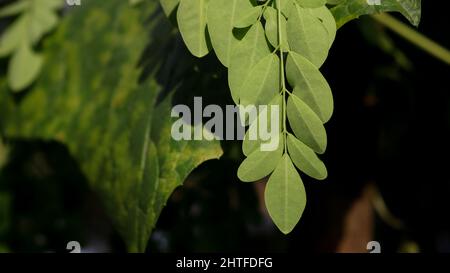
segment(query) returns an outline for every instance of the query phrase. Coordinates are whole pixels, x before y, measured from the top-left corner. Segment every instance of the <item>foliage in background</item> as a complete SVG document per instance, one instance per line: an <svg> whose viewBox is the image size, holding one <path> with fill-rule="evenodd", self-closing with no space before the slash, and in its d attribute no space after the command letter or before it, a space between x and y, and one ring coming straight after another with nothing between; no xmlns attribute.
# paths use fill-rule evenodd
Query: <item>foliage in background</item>
<svg viewBox="0 0 450 273"><path fill-rule="evenodd" d="M43 55L35 52L35 48L42 38L45 35L54 29L57 25L59 20L57 12L64 4L62 0L18 0L0 9L0 18L10 17L14 17L13 21L2 34L0 38L0 57L10 57L8 69L8 84L11 89L16 92L21 91L30 85L38 76L41 70L44 59Z"/></svg>
<svg viewBox="0 0 450 273"><path fill-rule="evenodd" d="M172 90L167 94L162 94L165 84L157 83L156 74L163 64L164 58L155 59L155 55L143 56L146 47L152 47L148 54L157 54L164 50L166 35L144 35L164 26L156 10L158 3L150 1L137 10L121 0L83 2L83 7L72 11L64 20L57 32L45 42L44 51L48 59L41 76L33 88L19 105L15 104L9 96L4 81L0 97L0 122L6 135L11 138L37 138L45 140L57 140L67 145L70 151L77 160L92 186L101 196L108 212L125 240L130 251L144 251L151 231L166 201L174 189L182 183L191 170L206 160L219 157L222 152L217 142L202 141L188 142L176 142L170 136L171 120L170 115ZM140 62L147 62L150 57L149 71L144 71L142 66L136 68ZM173 61L166 69L172 72L176 67Z"/></svg>
<svg viewBox="0 0 450 273"><path fill-rule="evenodd" d="M373 4L369 4L369 1L365 0L340 0L331 10L336 19L338 29L339 28L346 23L362 15L369 14L374 14L382 12L393 12L391 11L399 12L408 19L410 23L417 27L419 25L421 17L421 0L382 0L381 5Z"/></svg>

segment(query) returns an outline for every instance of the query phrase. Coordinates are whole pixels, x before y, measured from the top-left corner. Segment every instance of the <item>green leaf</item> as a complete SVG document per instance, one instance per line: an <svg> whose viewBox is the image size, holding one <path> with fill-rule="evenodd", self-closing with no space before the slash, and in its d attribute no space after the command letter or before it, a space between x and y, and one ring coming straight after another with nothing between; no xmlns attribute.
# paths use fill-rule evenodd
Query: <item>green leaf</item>
<svg viewBox="0 0 450 273"><path fill-rule="evenodd" d="M251 124L245 135L242 146L242 148L244 155L249 156L253 152L260 147L262 143L267 143L261 137L259 133L259 123L261 119L265 118L268 122L267 127L273 130L272 126L278 126L281 132L281 127L280 127L282 119L282 113L281 115L282 107L282 96L278 93L271 101L265 109L258 113L258 118L254 121ZM272 121L272 114L271 107L274 106L278 106L279 112L278 114L279 116L278 124L273 125L271 121ZM251 138L250 137L253 132L257 132L257 139Z"/></svg>
<svg viewBox="0 0 450 273"><path fill-rule="evenodd" d="M228 73L228 80L232 96L235 103L239 103L240 94L243 83L250 73L251 68L255 66L260 61L271 53L270 49L267 43L261 22L256 22L249 30L242 40L236 44L231 57Z"/></svg>
<svg viewBox="0 0 450 273"><path fill-rule="evenodd" d="M264 13L264 17L266 21L265 27L266 35L269 41L274 48L277 48L279 44L278 21L278 14L277 10L271 7L267 7ZM289 47L287 39L287 35L286 28L287 22L285 17L281 16L280 20L281 24L281 30L282 34L281 36L283 40L281 43L281 47L284 52L288 51Z"/></svg>
<svg viewBox="0 0 450 273"><path fill-rule="evenodd" d="M307 8L317 8L323 6L327 3L327 0L294 0L301 6Z"/></svg>
<svg viewBox="0 0 450 273"><path fill-rule="evenodd" d="M43 62L43 57L33 52L31 48L27 44L23 43L18 50L13 56L10 60L8 71L8 81L9 85L13 91L21 91L32 83L38 76L42 66Z"/></svg>
<svg viewBox="0 0 450 273"><path fill-rule="evenodd" d="M245 106L248 105L258 105L267 104L280 90L280 58L275 54L270 54L257 63L251 70L244 82L240 91L238 91L240 99L240 104Z"/></svg>
<svg viewBox="0 0 450 273"><path fill-rule="evenodd" d="M211 48L211 47L207 30L207 7L209 0L180 0L177 15L177 19L179 30L187 47L192 54L197 57L202 57L208 54Z"/></svg>
<svg viewBox="0 0 450 273"><path fill-rule="evenodd" d="M39 8L45 8L55 10L59 9L65 6L65 1L55 0L33 0L35 1L30 1L37 6L35 7ZM24 1L28 1L30 0L21 0Z"/></svg>
<svg viewBox="0 0 450 273"><path fill-rule="evenodd" d="M242 15L236 19L236 22L234 26L236 28L245 28L250 26L256 23L262 12L262 10L261 6L255 6L257 7L252 7L248 12Z"/></svg>
<svg viewBox="0 0 450 273"><path fill-rule="evenodd" d="M233 33L233 28L241 17L252 12L253 8L249 0L210 0L208 7L207 24L208 22L208 30L211 40L212 45L217 56L223 65L227 67L229 66L232 50L232 49L237 41Z"/></svg>
<svg viewBox="0 0 450 273"><path fill-rule="evenodd" d="M313 111L310 107L299 98L295 95L291 95L288 100L287 107L287 116L292 129L296 136L304 143L311 148L316 152L321 154L325 152L327 144L327 138L325 129L320 119Z"/></svg>
<svg viewBox="0 0 450 273"><path fill-rule="evenodd" d="M346 0L331 9L331 13L332 12L336 20L338 28L342 26L346 23L363 15L378 13L383 12L399 12L408 19L410 23L417 27L419 25L421 17L421 0L382 0L379 5L373 5L369 4L367 0Z"/></svg>
<svg viewBox="0 0 450 273"><path fill-rule="evenodd" d="M292 135L293 134L288 134L287 139L287 145L290 156L295 165L299 169L306 174L311 177L320 180L324 180L327 176L327 170L324 164L318 157L314 151Z"/></svg>
<svg viewBox="0 0 450 273"><path fill-rule="evenodd" d="M271 151L262 151L261 149L257 149L248 156L241 164L238 170L237 174L240 180L244 182L252 182L257 181L269 175L275 169L279 162L283 154L284 145L283 140L284 138L282 132L279 137L279 141L277 150Z"/></svg>
<svg viewBox="0 0 450 273"><path fill-rule="evenodd" d="M168 54L165 48L173 42L167 35L170 25L159 13L155 14L158 4L154 1L146 1L138 8L131 7L126 0L93 0L85 2L66 16L57 32L49 38L44 47L47 60L42 75L31 90L24 96L18 105L14 102L3 84L0 90L0 129L9 138L35 138L45 140L55 140L65 144L87 178L93 190L97 192L114 224L131 252L143 252L161 211L174 189L181 185L190 172L201 163L209 159L218 158L222 153L218 141L174 141L170 133L173 120L171 116L172 91L160 103L156 100L166 85L157 81L157 70L152 67L160 67ZM137 65L144 59L152 64L147 76L143 77L144 68ZM168 71L179 74L177 59L167 67ZM153 51L144 51L150 46ZM146 20L152 15L152 21Z"/></svg>
<svg viewBox="0 0 450 273"><path fill-rule="evenodd" d="M289 17L291 13L294 8L294 1L296 0L283 0L281 3L281 11L286 18L290 18Z"/></svg>
<svg viewBox="0 0 450 273"><path fill-rule="evenodd" d="M12 16L19 14L25 11L29 6L30 2L28 1L16 1L0 9L0 18Z"/></svg>
<svg viewBox="0 0 450 273"><path fill-rule="evenodd" d="M163 9L163 10L167 17L168 17L174 12L180 1L181 0L160 0L160 3Z"/></svg>
<svg viewBox="0 0 450 273"><path fill-rule="evenodd" d="M27 36L27 26L28 20L26 16L21 16L18 20L14 21L11 26L7 28L0 38L0 57L3 57L12 54L19 46L22 42Z"/></svg>
<svg viewBox="0 0 450 273"><path fill-rule="evenodd" d="M313 9L310 10L312 14L321 20L323 24L327 31L329 39L329 47L331 48L332 45L335 39L337 30L336 22L333 16L333 15L328 8L324 6L324 7L317 8Z"/></svg>
<svg viewBox="0 0 450 273"><path fill-rule="evenodd" d="M35 5L35 9L30 16L29 28L30 42L33 44L37 43L44 35L52 30L57 26L59 19L55 12L47 7L38 5Z"/></svg>
<svg viewBox="0 0 450 273"><path fill-rule="evenodd" d="M296 52L307 58L310 61L319 69L326 59L328 54L330 38L327 30L319 19L312 15L308 10L296 5L296 7L290 16L287 25L288 42L291 50Z"/></svg>
<svg viewBox="0 0 450 273"><path fill-rule="evenodd" d="M265 193L265 202L269 214L278 228L285 234L287 234L291 232L300 219L306 206L306 192L302 181L291 160L287 154L285 154L270 177L266 186Z"/></svg>
<svg viewBox="0 0 450 273"><path fill-rule="evenodd" d="M298 96L302 100L319 116L323 123L325 123L331 118L333 111L333 99L330 87L326 80L317 68L305 58L294 52L290 52L287 59L286 66L286 74L290 85L294 87L294 94Z"/></svg>
<svg viewBox="0 0 450 273"><path fill-rule="evenodd" d="M0 17L15 15L19 15L17 19L11 24L2 35L0 39L0 56L2 57L14 54L10 61L8 72L8 82L12 90L17 92L22 90L29 86L38 76L43 62L43 58L32 51L32 47L39 42L41 38L55 28L59 20L56 10L64 5L63 1L55 0L36 0L32 1L24 0L20 0L0 10Z"/></svg>

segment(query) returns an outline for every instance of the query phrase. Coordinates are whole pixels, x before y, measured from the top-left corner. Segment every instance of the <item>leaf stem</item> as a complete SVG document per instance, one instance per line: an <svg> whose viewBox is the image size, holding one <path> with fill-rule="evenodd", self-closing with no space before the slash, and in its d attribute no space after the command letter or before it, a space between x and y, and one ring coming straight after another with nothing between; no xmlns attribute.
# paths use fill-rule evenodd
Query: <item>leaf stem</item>
<svg viewBox="0 0 450 273"><path fill-rule="evenodd" d="M272 0L268 0L262 5L258 5L262 7L262 11L260 15L259 16L257 21L259 22L260 21L262 16L263 16L265 10L269 4L270 2L271 4Z"/></svg>
<svg viewBox="0 0 450 273"><path fill-rule="evenodd" d="M282 105L283 111L283 127L284 147L284 153L286 153L287 149L286 138L287 130L286 105L286 86L285 81L284 60L284 55L282 43L283 39L282 35L281 22L281 16L283 16L281 12L281 0L276 0L276 2L278 13L278 43L280 54L281 67L280 72L280 78L282 85L282 93L283 99L282 103L284 104Z"/></svg>
<svg viewBox="0 0 450 273"><path fill-rule="evenodd" d="M426 52L447 64L450 64L450 51L427 37L418 32L412 28L404 24L388 14L382 13L383 14L371 15L375 20L410 42L412 43Z"/></svg>

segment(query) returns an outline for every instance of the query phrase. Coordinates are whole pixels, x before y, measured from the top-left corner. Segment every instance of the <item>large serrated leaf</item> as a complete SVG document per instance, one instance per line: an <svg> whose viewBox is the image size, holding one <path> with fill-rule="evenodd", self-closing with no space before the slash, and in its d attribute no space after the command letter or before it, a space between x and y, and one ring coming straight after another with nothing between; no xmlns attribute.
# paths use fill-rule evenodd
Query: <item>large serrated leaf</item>
<svg viewBox="0 0 450 273"><path fill-rule="evenodd" d="M384 12L400 12L404 16L415 26L419 25L421 17L421 0L382 0L379 5L371 4L366 0L344 0L344 1L331 9L332 12L336 20L338 29L346 23L363 15Z"/></svg>
<svg viewBox="0 0 450 273"><path fill-rule="evenodd" d="M127 1L117 0L90 0L66 16L61 27L48 41L44 49L48 61L44 67L44 72L30 92L17 105L10 97L4 83L0 89L0 127L8 138L36 138L46 140L56 140L66 144L71 154L76 158L93 189L99 194L113 222L132 252L143 252L161 211L173 190L180 185L191 171L203 161L219 157L221 153L220 144L212 141L173 141L170 132L172 124L170 95L158 103L157 99L164 87L157 81L155 75L158 70L154 69L143 78L143 69L138 66L143 57L143 53L148 45L151 49L146 57L153 60L152 65L158 67L162 61L164 54L159 54L167 36L158 35L157 29L167 20L155 12L158 5L153 1L143 2L139 9L130 7ZM175 62L168 70L173 71L178 66ZM149 39L148 31L154 32ZM154 20L147 21L150 15Z"/></svg>
<svg viewBox="0 0 450 273"><path fill-rule="evenodd" d="M270 177L266 186L265 193L265 203L268 210L269 214L278 228L285 234L291 232L300 219L306 205L306 192L302 181L298 173L287 154L285 154Z"/></svg>

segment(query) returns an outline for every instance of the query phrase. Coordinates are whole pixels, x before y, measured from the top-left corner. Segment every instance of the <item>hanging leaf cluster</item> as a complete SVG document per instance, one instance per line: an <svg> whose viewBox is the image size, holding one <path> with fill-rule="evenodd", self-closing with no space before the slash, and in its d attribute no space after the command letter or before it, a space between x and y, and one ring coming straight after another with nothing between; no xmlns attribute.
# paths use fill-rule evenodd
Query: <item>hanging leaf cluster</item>
<svg viewBox="0 0 450 273"><path fill-rule="evenodd" d="M249 130L243 142L243 152L247 157L238 169L238 177L245 182L257 181L269 176L265 192L265 200L268 211L274 222L283 233L289 233L296 225L305 209L306 201L305 189L298 170L315 179L322 180L327 177L326 167L317 155L326 152L327 138L324 125L331 117L333 110L333 101L331 89L319 69L325 61L336 34L336 23L332 14L326 6L327 0L271 0L261 1L239 0L161 0L162 7L168 16L175 11L179 30L187 47L194 56L203 57L213 50L222 64L228 68L229 84L234 102L239 105L276 105L281 109L278 148L273 151L265 151L260 147L264 142L259 136L257 140L249 140ZM263 111L248 127L256 126L259 117L270 114Z"/></svg>

